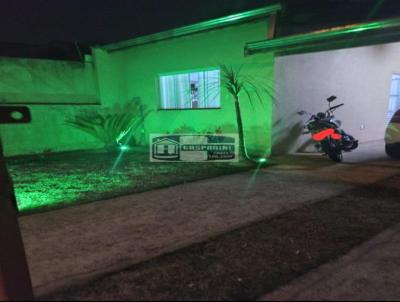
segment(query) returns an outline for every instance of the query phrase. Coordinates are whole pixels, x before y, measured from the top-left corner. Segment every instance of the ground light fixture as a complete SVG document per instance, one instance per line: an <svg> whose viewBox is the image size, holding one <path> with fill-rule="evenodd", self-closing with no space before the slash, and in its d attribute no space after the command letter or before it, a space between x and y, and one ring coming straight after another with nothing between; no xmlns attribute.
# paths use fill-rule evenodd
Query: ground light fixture
<svg viewBox="0 0 400 302"><path fill-rule="evenodd" d="M129 150L129 146L123 145L122 145L119 147L121 151L125 151Z"/></svg>

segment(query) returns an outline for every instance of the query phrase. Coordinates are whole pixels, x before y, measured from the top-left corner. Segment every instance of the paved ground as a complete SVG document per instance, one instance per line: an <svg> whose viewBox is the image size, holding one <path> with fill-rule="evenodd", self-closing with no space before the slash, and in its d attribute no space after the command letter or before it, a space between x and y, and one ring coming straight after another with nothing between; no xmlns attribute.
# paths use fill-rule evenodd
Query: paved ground
<svg viewBox="0 0 400 302"><path fill-rule="evenodd" d="M361 246L354 249L349 253L336 261L324 265L289 284L265 296L259 300L268 301L356 301L399 301L400 295L400 224L395 227L382 233Z"/></svg>
<svg viewBox="0 0 400 302"><path fill-rule="evenodd" d="M262 301L346 301L380 301L395 301L400 299L400 223L398 225L380 234L369 241L354 249L346 255L335 261L328 263L301 277L289 284L261 298ZM365 166L384 166L399 167L398 162L389 161L385 159L379 142L363 146L359 154L354 153L346 158L348 163L361 163ZM376 170L372 168L371 172Z"/></svg>
<svg viewBox="0 0 400 302"><path fill-rule="evenodd" d="M340 193L358 186L379 181L399 172L400 163L388 160L385 156L381 144L370 144L366 146L361 145L358 153L346 155L344 164L335 164L319 156L283 157L277 159L278 165L256 171L221 177L149 192L88 204L51 212L22 217L20 221L36 295L41 295L70 284L80 282L109 271L114 271L178 248L205 240L210 237L308 203L314 202Z"/></svg>

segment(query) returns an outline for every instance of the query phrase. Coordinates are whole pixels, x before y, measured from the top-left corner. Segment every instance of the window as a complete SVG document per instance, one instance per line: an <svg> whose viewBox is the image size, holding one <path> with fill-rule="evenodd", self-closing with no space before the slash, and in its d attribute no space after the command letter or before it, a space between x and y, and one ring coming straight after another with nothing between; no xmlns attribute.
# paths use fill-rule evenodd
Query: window
<svg viewBox="0 0 400 302"><path fill-rule="evenodd" d="M394 74L392 77L390 93L389 105L388 110L386 123L388 124L395 113L399 108L400 110L400 75Z"/></svg>
<svg viewBox="0 0 400 302"><path fill-rule="evenodd" d="M207 108L220 108L220 72L217 68L212 70L208 70L166 75L161 75L159 78L161 105L161 109L184 109Z"/></svg>

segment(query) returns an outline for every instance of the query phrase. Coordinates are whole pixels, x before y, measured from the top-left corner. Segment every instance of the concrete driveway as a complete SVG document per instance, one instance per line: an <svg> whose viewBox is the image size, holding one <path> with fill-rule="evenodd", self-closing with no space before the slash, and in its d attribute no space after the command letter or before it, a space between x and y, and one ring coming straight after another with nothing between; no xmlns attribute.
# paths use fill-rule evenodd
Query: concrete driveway
<svg viewBox="0 0 400 302"><path fill-rule="evenodd" d="M33 283L35 295L39 296L69 285L79 283L107 272L115 271L145 260L209 238L228 231L309 203L315 202L338 194L361 185L377 182L400 172L400 162L392 161L384 155L381 142L360 146L359 153L349 154L343 164L336 164L318 155L286 156L274 159L275 165L249 172L215 178L153 191L73 207L45 213L22 217L20 221Z"/></svg>
<svg viewBox="0 0 400 302"><path fill-rule="evenodd" d="M378 235L360 246L355 248L346 255L336 260L321 266L288 284L262 297L260 301L322 301L393 301L400 300L400 223L394 227ZM385 156L381 142L373 142L373 143L361 145L360 152L347 155L347 164L360 164L365 167L369 166L371 168L365 177L376 171L376 167L390 166L400 172L399 161L388 160Z"/></svg>
<svg viewBox="0 0 400 302"><path fill-rule="evenodd" d="M346 255L333 262L323 265L315 270L308 273L285 286L271 293L266 295L260 300L265 301L380 301L398 301L400 297L400 224L380 234L373 239L354 249Z"/></svg>

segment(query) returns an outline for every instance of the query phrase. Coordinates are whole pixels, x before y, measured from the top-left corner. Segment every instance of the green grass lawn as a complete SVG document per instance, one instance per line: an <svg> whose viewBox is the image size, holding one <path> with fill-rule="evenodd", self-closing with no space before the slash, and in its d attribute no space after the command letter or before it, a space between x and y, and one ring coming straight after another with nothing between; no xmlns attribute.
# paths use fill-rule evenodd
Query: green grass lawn
<svg viewBox="0 0 400 302"><path fill-rule="evenodd" d="M212 177L248 170L255 166L247 162L233 163L214 163L210 162L190 163L173 162L169 163L157 163L149 162L149 152L144 149L135 149L137 150L124 152L121 157L119 152L109 153L102 151L91 151L73 152L7 159L7 166L12 177L20 213L29 213L57 208L87 202L105 199L128 194L146 191Z"/></svg>

